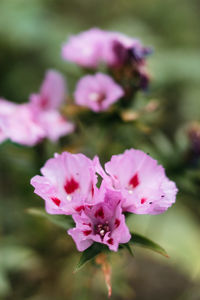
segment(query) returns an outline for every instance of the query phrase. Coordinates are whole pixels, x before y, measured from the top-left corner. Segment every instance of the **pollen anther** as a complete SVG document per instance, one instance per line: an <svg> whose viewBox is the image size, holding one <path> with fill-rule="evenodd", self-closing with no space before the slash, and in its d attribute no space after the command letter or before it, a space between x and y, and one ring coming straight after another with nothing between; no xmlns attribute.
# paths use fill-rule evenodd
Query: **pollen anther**
<svg viewBox="0 0 200 300"><path fill-rule="evenodd" d="M68 201L70 202L72 199L73 198L69 195L68 194L66 198L67 200Z"/></svg>

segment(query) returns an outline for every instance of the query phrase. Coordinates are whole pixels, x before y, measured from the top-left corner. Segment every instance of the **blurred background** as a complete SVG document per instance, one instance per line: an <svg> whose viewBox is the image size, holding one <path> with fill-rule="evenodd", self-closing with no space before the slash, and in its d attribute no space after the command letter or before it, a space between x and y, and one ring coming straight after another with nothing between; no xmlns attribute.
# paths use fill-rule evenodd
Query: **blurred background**
<svg viewBox="0 0 200 300"><path fill-rule="evenodd" d="M154 53L148 60L151 82L148 92L139 92L134 100L131 108L135 119L128 122L125 116L121 121L115 120L107 126L102 126L102 120L91 114L87 117L70 116L79 125L75 133L62 139L57 145L45 140L42 151L39 147L27 148L6 141L0 148L0 299L33 300L107 299L107 293L103 277L99 269L90 264L74 275L73 271L80 255L75 249L75 245L63 229L59 228L42 218L28 214L27 210L31 207L44 207L44 202L35 195L29 183L32 176L39 173L39 169L54 152L65 150L73 152L82 152L92 158L97 153L104 163L113 154L120 153L131 147L142 149L158 160L166 169L167 175L177 183L179 192L176 204L163 215L153 216L136 215L128 219L131 230L147 236L157 242L165 248L171 258L167 259L146 250L134 247L135 259L125 252L110 256L112 267L113 299L161 300L200 300L200 294L200 122L200 13L200 2L196 0L150 0L136 0L132 1L116 0L56 0L0 0L0 96L18 103L27 101L30 93L38 91L46 70L53 67L64 73L68 83L69 95L73 94L75 85L82 73L79 67L61 60L61 46L68 36L95 26L103 29L119 31L140 39L144 45L148 45L154 47Z"/></svg>

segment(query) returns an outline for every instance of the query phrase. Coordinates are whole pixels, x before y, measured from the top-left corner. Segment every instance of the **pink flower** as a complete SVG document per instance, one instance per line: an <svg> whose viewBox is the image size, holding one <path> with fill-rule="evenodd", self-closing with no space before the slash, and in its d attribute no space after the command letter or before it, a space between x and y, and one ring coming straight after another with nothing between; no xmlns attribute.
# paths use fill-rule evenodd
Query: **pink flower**
<svg viewBox="0 0 200 300"><path fill-rule="evenodd" d="M105 164L106 173L101 166L98 157L91 160L82 154L71 154L67 152L60 154L56 154L54 158L48 160L45 165L41 170L42 176L36 176L32 178L31 183L35 188L34 192L45 200L46 211L51 214L59 214L72 215L74 221L76 226L67 231L71 235L76 244L78 250L83 251L89 247L95 242L101 243L107 245L111 251L117 251L120 243L126 243L130 240L131 236L125 222L125 217L122 211L127 211L138 214L158 214L163 212L174 203L177 191L176 185L166 177L164 170L156 161L143 152L139 150L130 149L119 155L112 156L111 160ZM100 188L97 188L97 173L103 178Z"/></svg>
<svg viewBox="0 0 200 300"><path fill-rule="evenodd" d="M46 72L45 78L40 89L40 90L39 94L33 94L30 96L30 100L32 104L40 110L45 111L51 110L58 109L64 101L65 99L67 90L65 81L62 75L58 72L53 70L50 70Z"/></svg>
<svg viewBox="0 0 200 300"><path fill-rule="evenodd" d="M5 133L3 129L3 126L1 118L0 119L0 143L2 143L7 139L7 135L6 137Z"/></svg>
<svg viewBox="0 0 200 300"><path fill-rule="evenodd" d="M80 79L77 86L75 93L75 100L77 104L82 106L86 106L92 109L93 111L98 112L107 110L109 106L118 100L122 97L124 93L122 88L117 84L113 80L110 76L100 73L95 74L97 75L88 75Z"/></svg>
<svg viewBox="0 0 200 300"><path fill-rule="evenodd" d="M93 68L97 68L100 63L104 63L110 66L114 66L119 64L123 64L127 58L127 54L136 60L141 60L147 55L151 52L150 48L143 47L139 40L125 35L118 32L103 31L97 28L93 28L71 37L66 44L65 43L62 49L62 54L63 58L69 61L76 63L81 66L86 67Z"/></svg>
<svg viewBox="0 0 200 300"><path fill-rule="evenodd" d="M112 185L114 189L122 193L124 200L122 203L123 210L138 214L158 214L165 211L175 202L177 190L175 183L166 177L163 167L158 165L156 160L152 159L150 156L139 150L130 149L125 151L123 154L112 156L111 160L105 164L105 169L109 176L104 177L108 185Z"/></svg>
<svg viewBox="0 0 200 300"><path fill-rule="evenodd" d="M123 73L122 78L128 74L132 74L132 77L135 78L137 84L137 88L145 90L147 89L150 77L146 65L146 56L152 53L152 48L144 47L138 39L132 38L117 32L108 32L107 41L104 48L103 56L102 60L111 68L115 67L120 68L120 71L127 70Z"/></svg>
<svg viewBox="0 0 200 300"><path fill-rule="evenodd" d="M67 60L76 63L81 66L84 67L92 68L96 68L101 61L102 59L102 55L103 47L106 42L106 33L102 30L95 28L90 29L90 30L83 32L78 35L72 36L64 46L63 45L62 52L62 57Z"/></svg>
<svg viewBox="0 0 200 300"><path fill-rule="evenodd" d="M152 49L148 47L144 47L139 40L117 32L104 31L96 28L93 28L70 38L68 42L62 47L62 55L64 59L76 63L82 67L97 68L102 63L106 65L110 68L120 68L117 75L121 74L121 79L132 86L133 80L134 78L136 86L135 89L141 89L145 90L147 89L150 77L146 68L146 56L152 53Z"/></svg>
<svg viewBox="0 0 200 300"><path fill-rule="evenodd" d="M31 108L34 114L36 122L39 124L44 131L46 137L53 141L57 141L60 137L70 133L74 130L74 125L70 122L69 122L60 114L58 110L62 103L64 102L66 93L66 87L64 79L60 73L52 70L47 72L39 94L32 94L30 97L30 102Z"/></svg>
<svg viewBox="0 0 200 300"><path fill-rule="evenodd" d="M0 98L0 143L1 143L7 139L9 137L6 134L6 128L5 124L7 116L8 116L15 110L16 106L15 104L8 101Z"/></svg>
<svg viewBox="0 0 200 300"><path fill-rule="evenodd" d="M85 205L94 205L97 201L96 200L97 186L96 188L97 178L93 162L88 158L82 154L72 154L64 151L62 154L56 154L54 158L49 159L41 170L42 176L36 176L32 178L31 183L35 189L35 193L37 194L45 200L46 211L51 214L65 214L80 213L84 206ZM100 194L99 196L101 201Z"/></svg>
<svg viewBox="0 0 200 300"><path fill-rule="evenodd" d="M143 59L144 61L145 56L151 53L151 49L146 47L143 47L141 43L138 39L132 38L123 34L116 32L108 32L107 35L107 43L106 43L104 48L103 59L106 64L110 66L115 66L122 65L125 63L130 63L131 61L132 60L138 63L142 63Z"/></svg>
<svg viewBox="0 0 200 300"><path fill-rule="evenodd" d="M129 37L123 34L116 32L108 32L107 35L107 42L104 48L103 59L107 65L112 66L113 66L124 63L124 61L126 58L126 50L131 49L138 46L141 43L137 40Z"/></svg>
<svg viewBox="0 0 200 300"><path fill-rule="evenodd" d="M7 139L13 140L12 141L23 145L32 146L38 143L44 136L44 132L42 128L35 121L33 117L32 112L28 104L15 104L4 99L0 99L0 140L3 141Z"/></svg>
<svg viewBox="0 0 200 300"><path fill-rule="evenodd" d="M80 215L78 214L73 215L73 218L76 224L76 227L68 230L68 234L71 235L76 244L78 250L83 251L89 247L95 242L101 243L107 245L110 250L117 251L120 243L126 243L130 240L131 236L128 228L125 223L125 218L122 213L121 202L121 195L119 192L107 190L104 196L104 201L91 207L87 207L87 205Z"/></svg>
<svg viewBox="0 0 200 300"><path fill-rule="evenodd" d="M51 111L45 111L40 114L37 116L37 120L41 127L45 132L45 136L49 138L51 141L56 142L60 137L70 133L74 131L74 125L70 122L65 119L58 111L54 110L49 110Z"/></svg>
<svg viewBox="0 0 200 300"><path fill-rule="evenodd" d="M31 95L30 103L24 104L15 104L0 98L0 142L2 142L8 138L17 143L24 145L32 146L40 142L43 138L47 137L53 141L56 141L59 137L72 132L74 129L74 125L63 118L58 109L65 99L66 86L62 75L55 71L49 71L47 73L39 94L35 94Z"/></svg>

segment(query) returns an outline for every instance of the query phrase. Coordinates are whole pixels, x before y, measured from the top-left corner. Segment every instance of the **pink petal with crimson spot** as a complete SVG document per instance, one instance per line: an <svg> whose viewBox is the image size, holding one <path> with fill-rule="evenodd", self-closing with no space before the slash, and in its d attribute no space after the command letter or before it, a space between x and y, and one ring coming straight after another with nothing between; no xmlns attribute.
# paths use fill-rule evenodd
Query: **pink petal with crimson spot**
<svg viewBox="0 0 200 300"><path fill-rule="evenodd" d="M144 204L146 202L146 198L142 198L141 200L141 204Z"/></svg>
<svg viewBox="0 0 200 300"><path fill-rule="evenodd" d="M78 181L77 183L74 179L74 178L69 179L71 180L67 180L65 185L64 188L68 195L69 194L70 194L76 191L79 187Z"/></svg>
<svg viewBox="0 0 200 300"><path fill-rule="evenodd" d="M138 175L136 174L130 179L129 184L134 188L136 188L139 184L139 182Z"/></svg>
<svg viewBox="0 0 200 300"><path fill-rule="evenodd" d="M95 215L96 219L97 217L101 217L103 220L104 216L104 212L102 207L96 211Z"/></svg>
<svg viewBox="0 0 200 300"><path fill-rule="evenodd" d="M74 209L78 212L79 212L84 209L84 206L82 205L77 207Z"/></svg>
<svg viewBox="0 0 200 300"><path fill-rule="evenodd" d="M116 218L115 223L116 228L120 225L120 221L121 220L117 219Z"/></svg>
<svg viewBox="0 0 200 300"><path fill-rule="evenodd" d="M125 151L123 154L113 155L110 161L105 164L106 173L112 177L112 188L117 191L121 192L123 196L122 206L123 210L137 214L157 214L162 213L168 209L175 201L177 190L175 183L167 178L164 168L154 159L142 151L133 149ZM106 176L102 179L109 184Z"/></svg>
<svg viewBox="0 0 200 300"><path fill-rule="evenodd" d="M92 232L92 230L84 230L83 233L86 237L87 236L91 234Z"/></svg>
<svg viewBox="0 0 200 300"><path fill-rule="evenodd" d="M111 237L108 241L107 239L107 243L111 245L113 245L113 239Z"/></svg>
<svg viewBox="0 0 200 300"><path fill-rule="evenodd" d="M55 197L53 197L51 198L54 203L58 206L60 206L61 201L57 198Z"/></svg>

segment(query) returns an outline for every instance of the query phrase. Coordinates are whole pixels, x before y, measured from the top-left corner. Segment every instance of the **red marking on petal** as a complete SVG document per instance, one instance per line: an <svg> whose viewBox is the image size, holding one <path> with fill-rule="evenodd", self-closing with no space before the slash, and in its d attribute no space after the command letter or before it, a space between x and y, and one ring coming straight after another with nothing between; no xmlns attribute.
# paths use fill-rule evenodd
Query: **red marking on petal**
<svg viewBox="0 0 200 300"><path fill-rule="evenodd" d="M92 185L91 190L92 198L94 195L94 186Z"/></svg>
<svg viewBox="0 0 200 300"><path fill-rule="evenodd" d="M84 230L83 233L85 236L89 236L87 235L91 234L92 230Z"/></svg>
<svg viewBox="0 0 200 300"><path fill-rule="evenodd" d="M48 108L49 102L48 98L47 97L44 97L40 98L40 104L41 108L45 110L46 109Z"/></svg>
<svg viewBox="0 0 200 300"><path fill-rule="evenodd" d="M120 223L120 220L119 219L115 219L115 226L116 228L119 227Z"/></svg>
<svg viewBox="0 0 200 300"><path fill-rule="evenodd" d="M51 198L55 205L60 206L61 201L59 201L61 200L55 197L53 197Z"/></svg>
<svg viewBox="0 0 200 300"><path fill-rule="evenodd" d="M113 238L111 238L107 240L107 243L113 245Z"/></svg>
<svg viewBox="0 0 200 300"><path fill-rule="evenodd" d="M91 227L92 226L91 223L86 223L84 222L81 224L86 225Z"/></svg>
<svg viewBox="0 0 200 300"><path fill-rule="evenodd" d="M134 188L136 188L139 184L139 180L137 172L131 179L130 178L129 185L130 185Z"/></svg>
<svg viewBox="0 0 200 300"><path fill-rule="evenodd" d="M104 212L102 207L100 208L96 211L95 215L96 219L97 217L101 217L103 220L104 216Z"/></svg>
<svg viewBox="0 0 200 300"><path fill-rule="evenodd" d="M67 180L65 186L64 184L64 188L67 193L67 194L71 194L76 190L80 187L79 186L78 182L75 181L73 177L69 180Z"/></svg>
<svg viewBox="0 0 200 300"><path fill-rule="evenodd" d="M145 203L147 199L146 198L142 198L141 200L141 204L144 204Z"/></svg>
<svg viewBox="0 0 200 300"><path fill-rule="evenodd" d="M90 205L86 206L90 209L92 208L92 205Z"/></svg>
<svg viewBox="0 0 200 300"><path fill-rule="evenodd" d="M82 205L77 207L74 209L78 212L81 212L79 211L84 210L84 206Z"/></svg>

